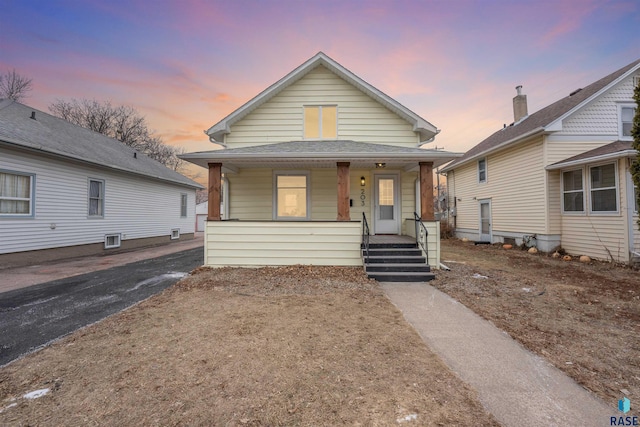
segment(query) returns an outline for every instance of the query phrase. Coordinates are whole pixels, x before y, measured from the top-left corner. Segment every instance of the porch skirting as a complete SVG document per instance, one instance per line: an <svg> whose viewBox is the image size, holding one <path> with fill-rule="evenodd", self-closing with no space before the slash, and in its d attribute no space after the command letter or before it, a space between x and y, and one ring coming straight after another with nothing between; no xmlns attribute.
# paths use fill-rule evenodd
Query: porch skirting
<svg viewBox="0 0 640 427"><path fill-rule="evenodd" d="M299 264L310 265L362 266L361 251L361 221L242 221L207 221L205 237L205 265L215 267L231 266L248 267L291 265Z"/></svg>

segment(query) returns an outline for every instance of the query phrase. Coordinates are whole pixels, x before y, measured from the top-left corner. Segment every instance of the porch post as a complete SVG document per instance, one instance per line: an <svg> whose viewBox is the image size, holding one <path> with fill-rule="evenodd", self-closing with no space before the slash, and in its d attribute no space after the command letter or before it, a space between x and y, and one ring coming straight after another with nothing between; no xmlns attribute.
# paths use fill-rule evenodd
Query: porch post
<svg viewBox="0 0 640 427"><path fill-rule="evenodd" d="M221 219L220 207L221 195L221 171L222 163L208 163L209 170L208 181L208 221L220 221Z"/></svg>
<svg viewBox="0 0 640 427"><path fill-rule="evenodd" d="M350 221L350 189L349 170L350 162L337 162L337 221Z"/></svg>
<svg viewBox="0 0 640 427"><path fill-rule="evenodd" d="M433 162L419 162L420 172L419 171L420 180L420 202L421 209L420 216L423 221L434 221L435 219L434 213L433 190Z"/></svg>

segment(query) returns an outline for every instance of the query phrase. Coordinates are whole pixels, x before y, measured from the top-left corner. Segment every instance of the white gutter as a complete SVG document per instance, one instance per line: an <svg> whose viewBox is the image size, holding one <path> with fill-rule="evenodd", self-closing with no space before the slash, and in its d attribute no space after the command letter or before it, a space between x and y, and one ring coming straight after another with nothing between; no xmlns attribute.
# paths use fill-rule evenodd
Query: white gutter
<svg viewBox="0 0 640 427"><path fill-rule="evenodd" d="M564 162L551 165L544 168L549 171L554 170L564 169L575 166L581 166L586 164L615 159L627 157L634 157L638 155L638 152L634 149L630 150L627 150L610 153L598 156L585 158L572 161Z"/></svg>

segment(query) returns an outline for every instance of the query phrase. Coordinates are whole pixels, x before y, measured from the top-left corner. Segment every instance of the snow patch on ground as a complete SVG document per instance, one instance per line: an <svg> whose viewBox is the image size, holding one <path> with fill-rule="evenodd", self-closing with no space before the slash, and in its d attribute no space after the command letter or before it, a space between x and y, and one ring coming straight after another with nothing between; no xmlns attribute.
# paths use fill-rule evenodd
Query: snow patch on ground
<svg viewBox="0 0 640 427"><path fill-rule="evenodd" d="M168 273L153 277L142 281L138 283L132 288L126 292L130 292L138 289L143 286L153 286L158 284L168 279L180 279L188 275L188 273L175 272Z"/></svg>
<svg viewBox="0 0 640 427"><path fill-rule="evenodd" d="M417 420L418 415L416 414L411 414L404 417L400 418L397 419L397 422L400 423L408 422Z"/></svg>
<svg viewBox="0 0 640 427"><path fill-rule="evenodd" d="M48 388L44 388L46 389L41 389L30 392L23 395L22 397L26 399L36 399L41 397L49 393L50 389Z"/></svg>
<svg viewBox="0 0 640 427"><path fill-rule="evenodd" d="M12 403L10 404L4 408L0 409L0 413L1 413L6 410L12 407L17 406L17 403Z"/></svg>

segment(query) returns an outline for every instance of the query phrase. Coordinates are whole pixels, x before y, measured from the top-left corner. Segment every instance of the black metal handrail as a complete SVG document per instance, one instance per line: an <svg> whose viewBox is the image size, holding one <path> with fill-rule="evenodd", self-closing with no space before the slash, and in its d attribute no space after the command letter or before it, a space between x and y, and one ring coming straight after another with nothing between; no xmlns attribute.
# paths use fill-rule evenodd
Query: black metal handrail
<svg viewBox="0 0 640 427"><path fill-rule="evenodd" d="M416 243L420 246L426 257L426 263L429 264L428 239L428 231L422 221L420 216L415 212L414 213L415 232L416 238Z"/></svg>
<svg viewBox="0 0 640 427"><path fill-rule="evenodd" d="M362 225L362 245L363 253L366 254L365 263L369 263L369 248L370 232L368 223L366 217L365 213L363 211L362 218L363 216Z"/></svg>

